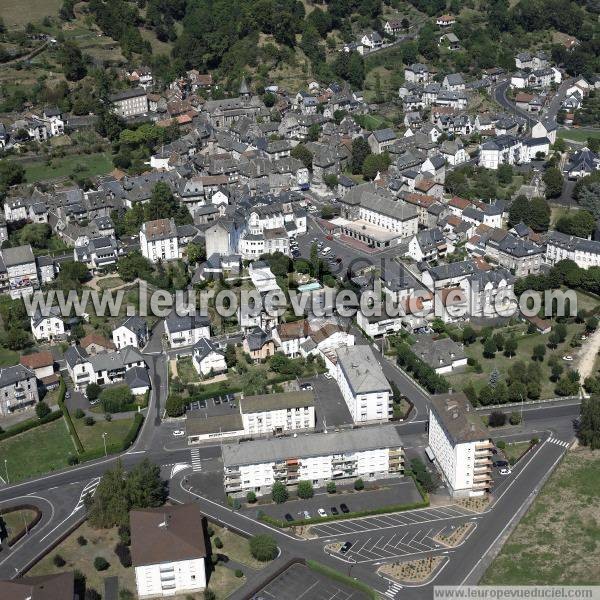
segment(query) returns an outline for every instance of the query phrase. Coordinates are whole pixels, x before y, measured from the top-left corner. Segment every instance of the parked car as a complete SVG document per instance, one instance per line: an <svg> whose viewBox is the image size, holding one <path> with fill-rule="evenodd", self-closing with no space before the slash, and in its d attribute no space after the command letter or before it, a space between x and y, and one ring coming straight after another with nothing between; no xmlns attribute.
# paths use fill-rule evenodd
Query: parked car
<svg viewBox="0 0 600 600"><path fill-rule="evenodd" d="M304 383L300 385L300 389L303 391L312 391L313 389L313 385L310 383Z"/></svg>
<svg viewBox="0 0 600 600"><path fill-rule="evenodd" d="M340 508L342 512L342 513L347 514L351 511L345 503L341 503L343 504L340 504Z"/></svg>
<svg viewBox="0 0 600 600"><path fill-rule="evenodd" d="M71 396L70 392L68 391L66 391L65 394L65 399L69 399Z"/></svg>
<svg viewBox="0 0 600 600"><path fill-rule="evenodd" d="M332 506L330 509L331 514L335 516L339 515L339 512L337 508L338 507Z"/></svg>
<svg viewBox="0 0 600 600"><path fill-rule="evenodd" d="M291 514L287 513L286 513L284 517L287 522L293 522L294 520L294 519Z"/></svg>
<svg viewBox="0 0 600 600"><path fill-rule="evenodd" d="M318 511L317 511L320 517L327 517L328 515L326 511L322 508L319 508Z"/></svg>
<svg viewBox="0 0 600 600"><path fill-rule="evenodd" d="M306 519L310 519L311 517L310 513L309 512L305 510L304 512L303 510L303 518Z"/></svg>
<svg viewBox="0 0 600 600"><path fill-rule="evenodd" d="M185 431L180 429L176 429L178 430L174 430L172 434L175 437L181 437L185 435Z"/></svg>
<svg viewBox="0 0 600 600"><path fill-rule="evenodd" d="M352 542L346 541L340 549L340 553L345 555L352 546L353 545Z"/></svg>
<svg viewBox="0 0 600 600"><path fill-rule="evenodd" d="M501 468L499 472L501 476L502 475L508 475L512 472L511 471L509 468L505 467L503 468Z"/></svg>
<svg viewBox="0 0 600 600"><path fill-rule="evenodd" d="M561 358L565 361L570 362L574 360L572 356L570 355L565 355Z"/></svg>

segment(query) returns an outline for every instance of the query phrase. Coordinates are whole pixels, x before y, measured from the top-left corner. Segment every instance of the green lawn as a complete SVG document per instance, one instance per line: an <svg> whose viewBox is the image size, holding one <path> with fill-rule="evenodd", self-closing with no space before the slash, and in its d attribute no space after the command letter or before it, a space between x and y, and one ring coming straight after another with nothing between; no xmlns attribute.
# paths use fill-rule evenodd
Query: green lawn
<svg viewBox="0 0 600 600"><path fill-rule="evenodd" d="M97 284L100 289L104 290L108 290L123 285L124 281L119 277L115 276L116 277L109 277L102 279L98 280Z"/></svg>
<svg viewBox="0 0 600 600"><path fill-rule="evenodd" d="M52 159L50 166L44 162L32 163L24 164L27 182L32 183L43 180L64 177L68 177L74 175L81 177L87 177L109 173L113 168L112 161L109 154L104 152L95 154L85 155L74 155Z"/></svg>
<svg viewBox="0 0 600 600"><path fill-rule="evenodd" d="M37 515L36 511L28 509L21 510L17 510L6 513L0 516L0 534L4 528L6 532L6 536L9 540L26 527L30 529L30 525Z"/></svg>
<svg viewBox="0 0 600 600"><path fill-rule="evenodd" d="M7 348L0 346L0 367L4 367L11 366L18 364L20 358L19 353L11 350Z"/></svg>
<svg viewBox="0 0 600 600"><path fill-rule="evenodd" d="M466 356L477 360L482 368L482 373L476 373L472 367L466 367L462 372L445 375L454 390L463 390L468 383L472 383L477 390L489 382L489 377L494 368L498 369L503 380L505 380L508 368L518 360L530 361L534 346L547 343L548 337L540 334L526 334L527 327L523 324L515 326L496 330L493 333L500 332L507 338L510 331L514 331L518 343L517 354L512 358L505 357L502 352L497 352L493 359L483 358L483 345L479 339L474 343L465 347ZM546 347L546 355L541 365L544 375L542 382L541 398L555 397L554 389L556 384L550 380L550 370L547 363L550 356L555 355L561 357L566 353L572 353L572 349L569 344L573 335L584 331L584 325L580 324L571 323L567 325L567 336L565 342L553 351Z"/></svg>
<svg viewBox="0 0 600 600"><path fill-rule="evenodd" d="M10 482L14 482L26 478L46 473L50 471L66 467L68 456L77 454L63 419L56 420L0 442L0 457L7 459ZM5 479L4 465L1 465L1 476Z"/></svg>
<svg viewBox="0 0 600 600"><path fill-rule="evenodd" d="M518 460L523 454L530 446L530 444L527 440L526 442L519 442L507 444L504 450L502 451L506 457L506 459L510 461L511 459Z"/></svg>
<svg viewBox="0 0 600 600"><path fill-rule="evenodd" d="M73 418L73 422L78 435L86 451L92 451L101 449L105 446L101 434L106 433L106 441L108 445L122 441L129 431L133 423L133 417L125 419L117 419L113 418L110 422L105 420L103 415L95 417L96 421L94 425L90 426L85 425L82 419L77 419Z"/></svg>
<svg viewBox="0 0 600 600"><path fill-rule="evenodd" d="M532 506L509 538L480 583L486 585L600 585L600 562L598 558L600 547L600 453L580 449L574 452L569 452L544 487Z"/></svg>
<svg viewBox="0 0 600 600"><path fill-rule="evenodd" d="M183 384L194 383L200 382L200 377L193 364L191 357L185 357L177 360L177 373L179 378Z"/></svg>
<svg viewBox="0 0 600 600"><path fill-rule="evenodd" d="M586 142L589 137L596 138L600 138L600 131L589 131L582 129L559 129L558 133L558 137L563 138L567 140L573 140L579 142Z"/></svg>
<svg viewBox="0 0 600 600"><path fill-rule="evenodd" d="M247 539L227 529L219 526L211 522L209 526L214 530L214 534L211 539L211 544L213 549L213 553L221 553L226 555L231 559L249 566L255 569L261 569L265 567L267 563L263 563L255 559L251 554L249 548L249 543ZM222 548L218 549L215 545L215 538L219 538L223 544Z"/></svg>
<svg viewBox="0 0 600 600"><path fill-rule="evenodd" d="M1 6L3 19L7 27L23 26L30 22L39 22L46 16L52 16L57 17L59 9L62 4L62 0L2 0Z"/></svg>

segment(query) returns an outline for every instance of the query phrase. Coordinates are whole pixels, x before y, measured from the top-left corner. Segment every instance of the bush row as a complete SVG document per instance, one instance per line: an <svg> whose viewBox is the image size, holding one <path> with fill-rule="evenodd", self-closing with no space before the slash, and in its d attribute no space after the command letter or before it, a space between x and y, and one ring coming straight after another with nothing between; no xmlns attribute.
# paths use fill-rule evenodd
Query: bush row
<svg viewBox="0 0 600 600"><path fill-rule="evenodd" d="M70 434L75 444L78 454L80 455L84 452L84 448L76 430L67 407L65 401L66 386L63 379L61 377L59 389L58 403L64 417Z"/></svg>
<svg viewBox="0 0 600 600"><path fill-rule="evenodd" d="M63 416L61 411L53 411L41 419L35 418L26 420L16 424L0 434L0 441L4 440L32 429L44 424L57 420Z"/></svg>

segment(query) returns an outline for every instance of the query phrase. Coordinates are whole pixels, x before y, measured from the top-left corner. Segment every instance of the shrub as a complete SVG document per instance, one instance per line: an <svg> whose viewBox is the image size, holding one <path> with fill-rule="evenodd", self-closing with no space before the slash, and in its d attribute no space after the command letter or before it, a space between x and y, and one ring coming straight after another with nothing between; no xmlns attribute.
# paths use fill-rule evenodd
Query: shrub
<svg viewBox="0 0 600 600"><path fill-rule="evenodd" d="M101 596L96 590L92 588L88 588L85 592L84 600L101 600Z"/></svg>
<svg viewBox="0 0 600 600"><path fill-rule="evenodd" d="M488 421L488 425L491 427L498 427L502 426L506 424L506 414L500 411L493 411L490 415Z"/></svg>
<svg viewBox="0 0 600 600"><path fill-rule="evenodd" d="M99 556L95 558L93 563L94 567L97 571L104 571L108 569L110 565L106 559L100 556Z"/></svg>
<svg viewBox="0 0 600 600"><path fill-rule="evenodd" d="M242 570L240 569L236 569L235 572L235 576L238 578L242 578L244 575Z"/></svg>
<svg viewBox="0 0 600 600"><path fill-rule="evenodd" d="M519 412L515 411L513 411L510 416L509 421L511 425L517 425L521 423L521 416Z"/></svg>
<svg viewBox="0 0 600 600"><path fill-rule="evenodd" d="M255 503L257 500L256 494L253 492L251 491L247 493L246 498L247 502L251 504Z"/></svg>
<svg viewBox="0 0 600 600"><path fill-rule="evenodd" d="M135 596L134 595L130 590L126 589L121 589L119 593L119 600L134 600Z"/></svg>
<svg viewBox="0 0 600 600"><path fill-rule="evenodd" d="M79 463L79 459L77 456L73 455L69 455L67 459L67 464L71 466L73 466Z"/></svg>
<svg viewBox="0 0 600 600"><path fill-rule="evenodd" d="M249 539L249 544L250 552L255 559L262 562L266 562L274 559L277 555L278 551L276 542L274 538L267 534L258 534Z"/></svg>
<svg viewBox="0 0 600 600"><path fill-rule="evenodd" d="M51 410L46 402L42 401L40 401L35 407L36 416L40 419L42 419L48 415L50 414Z"/></svg>
<svg viewBox="0 0 600 600"><path fill-rule="evenodd" d="M354 489L358 491L363 490L364 488L364 481L360 478L359 478L354 481Z"/></svg>
<svg viewBox="0 0 600 600"><path fill-rule="evenodd" d="M223 544L222 540L218 537L215 537L213 541L216 548L219 549L223 548Z"/></svg>
<svg viewBox="0 0 600 600"><path fill-rule="evenodd" d="M217 564L218 563L220 559L220 555L218 554L212 554L211 557L211 562L213 566Z"/></svg>
<svg viewBox="0 0 600 600"><path fill-rule="evenodd" d="M131 555L130 551L129 546L123 543L124 542L120 542L116 544L114 551L118 558L122 566L126 568L131 567L132 563Z"/></svg>
<svg viewBox="0 0 600 600"><path fill-rule="evenodd" d="M77 408L74 412L74 417L77 419L81 419L85 416L85 412L80 408Z"/></svg>
<svg viewBox="0 0 600 600"><path fill-rule="evenodd" d="M203 594L204 600L216 600L217 597L216 596L215 592L214 592L208 588L206 589L205 589Z"/></svg>
<svg viewBox="0 0 600 600"><path fill-rule="evenodd" d="M105 421L110 422L112 419L112 415L111 413L107 413L104 415Z"/></svg>
<svg viewBox="0 0 600 600"><path fill-rule="evenodd" d="M506 443L502 440L500 440L496 442L496 447L499 449L504 450L506 447Z"/></svg>
<svg viewBox="0 0 600 600"><path fill-rule="evenodd" d="M336 493L337 489L335 482L331 481L332 482L328 482L327 485L326 489L329 494L333 494Z"/></svg>
<svg viewBox="0 0 600 600"><path fill-rule="evenodd" d="M126 525L120 525L118 529L118 533L120 541L124 544L129 545L130 545L131 541L131 539L130 528Z"/></svg>
<svg viewBox="0 0 600 600"><path fill-rule="evenodd" d="M53 558L53 564L57 567L63 567L66 563L65 559L59 554L55 554Z"/></svg>
<svg viewBox="0 0 600 600"><path fill-rule="evenodd" d="M77 539L77 542L79 546L86 546L87 544L87 540L84 536L80 535Z"/></svg>
<svg viewBox="0 0 600 600"><path fill-rule="evenodd" d="M103 389L97 384L92 382L87 386L86 391L86 395L89 401L97 400Z"/></svg>
<svg viewBox="0 0 600 600"><path fill-rule="evenodd" d="M272 487L272 497L273 501L279 504L283 503L287 500L289 495L286 486L281 481L276 481Z"/></svg>
<svg viewBox="0 0 600 600"><path fill-rule="evenodd" d="M299 498L305 499L312 498L314 494L314 490L311 481L299 481L297 488L297 494Z"/></svg>
<svg viewBox="0 0 600 600"><path fill-rule="evenodd" d="M93 426L95 423L95 419L91 416L86 416L83 421L86 426Z"/></svg>

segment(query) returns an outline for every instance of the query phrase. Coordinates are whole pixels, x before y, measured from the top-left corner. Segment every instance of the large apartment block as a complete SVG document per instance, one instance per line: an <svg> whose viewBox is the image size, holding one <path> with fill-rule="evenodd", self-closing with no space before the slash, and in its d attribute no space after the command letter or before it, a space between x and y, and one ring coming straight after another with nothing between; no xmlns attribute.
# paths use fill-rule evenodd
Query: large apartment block
<svg viewBox="0 0 600 600"><path fill-rule="evenodd" d="M377 427L318 434L309 434L292 437L283 437L224 445L222 449L224 468L224 485L226 493L245 493L252 491L260 495L270 492L275 480L291 486L303 480L309 481L316 487L326 486L327 482L361 478L365 480L373 480L404 475L404 457L401 439L394 426Z"/></svg>
<svg viewBox="0 0 600 600"><path fill-rule="evenodd" d="M479 416L463 393L432 396L431 401L429 428L429 447L435 457L435 461L451 494L456 497L465 497L482 495L491 490L492 451L493 444Z"/></svg>
<svg viewBox="0 0 600 600"><path fill-rule="evenodd" d="M338 348L336 352L336 377L340 390L355 423L377 422L388 421L393 412L391 388L383 372L370 347L365 345Z"/></svg>

